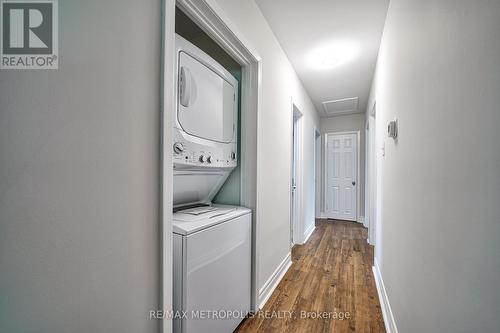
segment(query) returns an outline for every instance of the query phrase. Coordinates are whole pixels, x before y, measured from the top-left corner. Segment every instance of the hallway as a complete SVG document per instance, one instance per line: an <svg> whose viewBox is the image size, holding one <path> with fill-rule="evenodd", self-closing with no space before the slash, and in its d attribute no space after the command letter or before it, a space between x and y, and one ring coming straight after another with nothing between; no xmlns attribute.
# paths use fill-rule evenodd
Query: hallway
<svg viewBox="0 0 500 333"><path fill-rule="evenodd" d="M295 246L292 251L293 263L281 282L263 309L253 318L247 319L238 327L238 332L385 332L383 320L372 271L373 257L373 247L367 243L367 229L358 223L332 220L321 220L317 219L315 230L306 244ZM324 319L300 319L302 311L310 312L311 315L323 315Z"/></svg>
<svg viewBox="0 0 500 333"><path fill-rule="evenodd" d="M500 333L500 0L85 0L0 0L0 333L287 333L346 332L365 333Z"/></svg>

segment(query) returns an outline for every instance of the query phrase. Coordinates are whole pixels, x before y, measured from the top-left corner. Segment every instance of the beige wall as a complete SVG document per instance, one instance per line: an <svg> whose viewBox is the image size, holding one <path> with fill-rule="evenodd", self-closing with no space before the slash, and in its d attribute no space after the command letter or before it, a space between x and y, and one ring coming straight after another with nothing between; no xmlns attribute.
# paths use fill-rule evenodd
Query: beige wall
<svg viewBox="0 0 500 333"><path fill-rule="evenodd" d="M391 1L379 56L371 100L377 100L377 151L380 189L376 243L376 256L399 332L411 333L430 332L500 332L499 300L500 254L500 41L500 2L460 0L434 1L407 0ZM399 137L396 143L385 135L387 122L395 118L399 119ZM385 157L380 153L385 145Z"/></svg>
<svg viewBox="0 0 500 333"><path fill-rule="evenodd" d="M259 97L260 109L258 116L258 132L257 203L259 230L259 259L258 286L262 287L290 251L289 240L290 218L291 158L292 101L303 114L302 127L304 138L302 145L304 166L302 172L304 180L302 191L303 196L301 221L304 223L301 229L305 231L314 224L314 128L319 126L316 110L282 49L259 9L253 0L217 0L216 2L239 32L258 53L262 60L261 93Z"/></svg>
<svg viewBox="0 0 500 333"><path fill-rule="evenodd" d="M159 176L160 138L160 1L110 0L59 0L59 70L0 70L0 332L48 333L71 332L159 332L159 322L148 318L148 311L159 307L160 291Z"/></svg>
<svg viewBox="0 0 500 333"><path fill-rule="evenodd" d="M324 210L326 198L324 196L325 192L324 190L326 182L324 160L325 162L325 134L335 132L356 131L360 131L360 155L358 159L360 170L360 178L358 181L359 198L360 198L358 203L359 207L360 216L364 217L365 201L365 113L359 113L357 114L343 115L326 118L321 118L320 127L322 136L321 139L322 144L321 145L322 157L321 161L322 169L322 179L321 183L322 187L321 192L321 204L322 210Z"/></svg>

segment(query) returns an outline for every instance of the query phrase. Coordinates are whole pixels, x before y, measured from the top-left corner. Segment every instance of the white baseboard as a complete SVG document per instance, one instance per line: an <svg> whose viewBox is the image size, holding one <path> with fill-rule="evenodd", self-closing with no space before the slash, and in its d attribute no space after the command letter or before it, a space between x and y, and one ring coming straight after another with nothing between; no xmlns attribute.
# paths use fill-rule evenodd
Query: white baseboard
<svg viewBox="0 0 500 333"><path fill-rule="evenodd" d="M259 291L259 309L262 309L278 285L281 280L292 264L291 257L291 251L287 255L263 286Z"/></svg>
<svg viewBox="0 0 500 333"><path fill-rule="evenodd" d="M374 265L372 269L375 280L380 303L381 303L381 308L385 326L388 333L398 333L398 331L392 311L390 305L388 297L385 288L380 269L377 262L376 257L374 261Z"/></svg>
<svg viewBox="0 0 500 333"><path fill-rule="evenodd" d="M303 244L306 243L314 231L315 229L315 224L313 223L311 227L310 227L308 231L306 231L304 235L304 239Z"/></svg>

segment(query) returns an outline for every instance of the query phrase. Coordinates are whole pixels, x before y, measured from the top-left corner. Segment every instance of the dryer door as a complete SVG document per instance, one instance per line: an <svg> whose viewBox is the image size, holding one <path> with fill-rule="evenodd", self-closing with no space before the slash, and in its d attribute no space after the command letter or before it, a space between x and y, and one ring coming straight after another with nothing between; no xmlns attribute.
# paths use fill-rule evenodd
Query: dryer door
<svg viewBox="0 0 500 333"><path fill-rule="evenodd" d="M235 128L236 114L236 97L237 87L235 83L231 83L216 72L188 54L181 51L179 55L178 78L178 121L183 130L189 134L197 137L214 141L226 143L233 141Z"/></svg>

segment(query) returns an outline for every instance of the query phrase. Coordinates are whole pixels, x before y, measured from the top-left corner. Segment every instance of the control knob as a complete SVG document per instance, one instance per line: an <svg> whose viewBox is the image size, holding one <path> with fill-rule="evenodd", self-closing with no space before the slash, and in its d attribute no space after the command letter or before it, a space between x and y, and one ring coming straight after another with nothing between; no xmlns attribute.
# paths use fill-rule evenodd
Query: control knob
<svg viewBox="0 0 500 333"><path fill-rule="evenodd" d="M207 163L212 163L212 156L208 156L207 159Z"/></svg>
<svg viewBox="0 0 500 333"><path fill-rule="evenodd" d="M183 152L184 151L184 147L182 143L180 142L176 142L175 144L174 142L173 149L176 154L179 154Z"/></svg>
<svg viewBox="0 0 500 333"><path fill-rule="evenodd" d="M205 163L207 160L207 159L204 155L200 155L199 160L201 163Z"/></svg>
<svg viewBox="0 0 500 333"><path fill-rule="evenodd" d="M235 160L236 159L236 155L235 152L232 152L230 156L232 160Z"/></svg>

